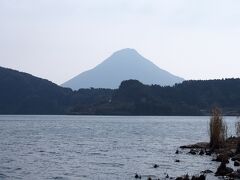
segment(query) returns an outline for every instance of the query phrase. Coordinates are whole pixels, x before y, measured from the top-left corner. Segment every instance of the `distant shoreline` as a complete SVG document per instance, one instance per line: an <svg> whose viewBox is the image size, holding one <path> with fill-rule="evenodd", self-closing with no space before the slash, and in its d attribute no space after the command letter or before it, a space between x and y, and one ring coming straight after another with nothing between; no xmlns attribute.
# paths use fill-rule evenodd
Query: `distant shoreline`
<svg viewBox="0 0 240 180"><path fill-rule="evenodd" d="M95 115L79 114L0 114L0 116L88 116L95 117L93 116L100 117L208 117L211 115L173 115L169 116L165 115ZM234 117L239 118L239 116L237 115L223 115L223 117Z"/></svg>

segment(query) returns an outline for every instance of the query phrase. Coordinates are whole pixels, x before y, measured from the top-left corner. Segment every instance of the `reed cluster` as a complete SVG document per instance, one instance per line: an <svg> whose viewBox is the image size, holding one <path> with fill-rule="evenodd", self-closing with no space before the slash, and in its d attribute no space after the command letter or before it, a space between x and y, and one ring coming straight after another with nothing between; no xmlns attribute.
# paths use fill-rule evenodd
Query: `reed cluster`
<svg viewBox="0 0 240 180"><path fill-rule="evenodd" d="M224 147L225 142L227 138L227 124L223 121L222 114L220 109L216 107L215 106L212 110L212 113L209 125L210 144L210 148L213 149L217 149L223 147ZM239 125L239 133L240 131L240 123Z"/></svg>

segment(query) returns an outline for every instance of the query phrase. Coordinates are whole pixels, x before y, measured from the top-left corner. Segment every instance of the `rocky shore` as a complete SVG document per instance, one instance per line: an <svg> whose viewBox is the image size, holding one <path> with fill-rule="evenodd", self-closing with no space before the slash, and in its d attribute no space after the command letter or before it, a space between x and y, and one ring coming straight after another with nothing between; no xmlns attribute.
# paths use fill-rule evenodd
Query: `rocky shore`
<svg viewBox="0 0 240 180"><path fill-rule="evenodd" d="M190 155L195 156L210 156L208 157L212 159L212 161L220 162L220 164L218 168L213 171L208 169L204 169L197 175L190 176L188 174L177 177L170 177L167 173L164 179L166 180L170 179L175 180L205 180L208 174L211 174L215 176L219 177L219 179L233 180L238 179L240 180L240 137L229 137L231 138L227 138L224 144L221 148L213 149L210 148L210 144L206 142L201 142L194 144L180 146L178 150L176 150L175 154L183 153L184 152ZM147 180L160 180L160 178L156 178L148 177ZM135 174L135 178L138 179L142 179L141 175L137 174ZM157 168L160 166L154 163L153 168ZM174 161L177 162L181 163L181 160L176 159L178 160Z"/></svg>
<svg viewBox="0 0 240 180"><path fill-rule="evenodd" d="M240 179L240 137L231 137L227 139L222 147L214 149L211 149L209 143L203 142L198 143L189 145L181 146L180 149L189 149L188 154L201 156L206 155L210 156L211 159L212 157L212 161L216 161L221 163L219 167L213 172L209 170L202 171L200 174L212 173L216 176L222 177L222 179ZM191 178L184 176L176 178L176 180L184 180L191 179ZM234 167L232 167L228 164L233 164ZM175 152L177 153L180 151L178 150ZM193 176L192 179L194 179Z"/></svg>

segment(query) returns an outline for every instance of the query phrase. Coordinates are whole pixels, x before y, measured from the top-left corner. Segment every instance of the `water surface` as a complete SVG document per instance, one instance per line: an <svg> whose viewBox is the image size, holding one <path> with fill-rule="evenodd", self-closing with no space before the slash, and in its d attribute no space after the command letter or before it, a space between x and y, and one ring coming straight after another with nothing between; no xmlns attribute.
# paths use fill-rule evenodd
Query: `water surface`
<svg viewBox="0 0 240 180"><path fill-rule="evenodd" d="M52 179L105 180L124 180L133 179L136 172L141 174L144 180L149 176L161 178L165 177L167 172L172 177L188 173L191 174L197 174L201 171L208 169L215 171L219 164L211 161L210 156L194 156L188 155L184 152L177 155L174 153L179 146L204 141L208 141L208 127L209 117L133 117L77 116L0 116L0 179ZM234 135L234 129L235 117L225 117L225 121L228 122L229 135ZM152 164L159 164L160 168L154 169ZM175 162L176 158L180 160L180 164ZM210 175L207 179L214 179Z"/></svg>

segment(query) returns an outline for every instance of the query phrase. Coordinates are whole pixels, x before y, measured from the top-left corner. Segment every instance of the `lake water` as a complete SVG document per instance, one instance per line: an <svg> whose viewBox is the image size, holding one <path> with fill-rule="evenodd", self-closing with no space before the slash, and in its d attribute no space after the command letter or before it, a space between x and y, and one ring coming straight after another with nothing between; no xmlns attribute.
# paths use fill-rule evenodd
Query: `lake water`
<svg viewBox="0 0 240 180"><path fill-rule="evenodd" d="M208 141L208 127L209 117L117 117L95 116L0 116L0 179L23 179L30 180L45 179L102 180L129 180L134 179L135 172L142 175L142 179L146 179L150 176L161 178L165 177L167 173L173 177L185 174L197 174L201 171L208 169L215 171L219 163L213 162L209 156L196 156L188 155L185 151L179 154L175 154L176 149L182 145L204 141ZM230 135L234 135L234 124L237 118L235 117L225 117ZM159 164L160 168L154 169L153 164ZM175 162L176 158L180 160L180 164ZM214 176L208 176L208 179L214 179Z"/></svg>

